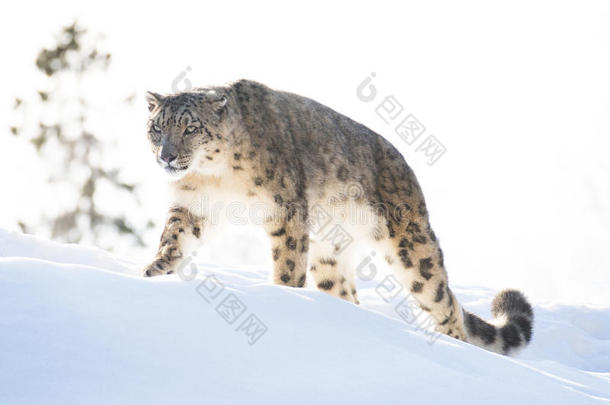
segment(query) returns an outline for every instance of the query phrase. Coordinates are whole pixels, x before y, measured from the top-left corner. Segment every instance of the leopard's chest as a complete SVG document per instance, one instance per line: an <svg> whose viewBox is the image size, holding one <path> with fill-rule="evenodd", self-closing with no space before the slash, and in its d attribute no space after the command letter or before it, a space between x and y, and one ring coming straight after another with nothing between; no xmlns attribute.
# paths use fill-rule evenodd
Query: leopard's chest
<svg viewBox="0 0 610 405"><path fill-rule="evenodd" d="M237 176L228 174L223 176L188 176L180 181L170 185L172 204L186 207L192 215L203 217L217 225L223 224L240 225L264 223L267 219L275 214L276 206L268 191L263 188L257 186L245 176Z"/></svg>

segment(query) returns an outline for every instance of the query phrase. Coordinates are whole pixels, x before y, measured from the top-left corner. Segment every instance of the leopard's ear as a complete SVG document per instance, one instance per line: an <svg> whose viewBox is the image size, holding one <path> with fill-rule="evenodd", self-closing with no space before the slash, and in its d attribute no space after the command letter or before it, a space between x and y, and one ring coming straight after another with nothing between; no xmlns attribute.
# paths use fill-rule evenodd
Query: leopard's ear
<svg viewBox="0 0 610 405"><path fill-rule="evenodd" d="M147 91L146 94L146 100L148 104L148 107L149 111L152 111L162 103L163 98L162 96L158 94L153 92Z"/></svg>
<svg viewBox="0 0 610 405"><path fill-rule="evenodd" d="M214 110L218 115L222 115L225 110L226 110L228 98L224 95L222 95L212 102Z"/></svg>

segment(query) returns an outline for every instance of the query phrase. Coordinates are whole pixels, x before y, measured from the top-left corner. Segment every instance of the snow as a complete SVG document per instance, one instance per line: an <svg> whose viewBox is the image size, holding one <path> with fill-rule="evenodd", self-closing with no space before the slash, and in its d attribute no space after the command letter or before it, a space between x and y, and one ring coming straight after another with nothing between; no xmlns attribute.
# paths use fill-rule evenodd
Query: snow
<svg viewBox="0 0 610 405"><path fill-rule="evenodd" d="M269 269L262 266L216 266L197 262L198 276L191 282L174 275L147 279L136 276L140 264L119 259L96 248L61 244L0 229L0 404L74 404L237 403L286 404L334 403L511 404L520 403L589 404L610 402L610 307L541 302L530 296L536 315L534 337L530 346L517 358L504 357L443 336L436 339L400 319L392 307L375 292L376 283L370 282L360 287L361 306L356 306L312 289L294 289L276 286L269 282ZM478 287L452 286L465 308L489 317L489 304L497 291ZM216 309L224 300L236 298L242 315L229 324ZM256 316L264 333L255 335L254 343L241 327L250 314Z"/></svg>

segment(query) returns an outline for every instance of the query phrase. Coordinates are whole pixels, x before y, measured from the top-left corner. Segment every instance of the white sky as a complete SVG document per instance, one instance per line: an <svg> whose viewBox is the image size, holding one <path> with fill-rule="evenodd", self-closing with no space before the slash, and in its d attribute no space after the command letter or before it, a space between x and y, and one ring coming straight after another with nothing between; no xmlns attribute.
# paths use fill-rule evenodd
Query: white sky
<svg viewBox="0 0 610 405"><path fill-rule="evenodd" d="M244 78L258 80L270 86L315 98L386 136L401 150L418 175L427 198L433 226L440 238L452 282L492 287L520 287L537 299L607 303L610 286L608 247L610 240L610 165L606 156L610 146L610 4L602 1L518 1L500 5L490 2L390 2L360 3L305 2L300 7L289 3L229 2L104 2L94 6L78 1L4 3L0 15L0 36L4 53L0 79L0 128L6 128L13 119L11 108L14 96L27 97L43 83L32 62L41 46L53 44L51 35L76 18L91 31L105 34L104 48L113 54L112 70L91 88L89 97L100 100L94 120L123 150L113 159L147 184L145 212L163 218L163 182L146 145L144 91L171 92L172 81L189 66L187 78L196 86ZM0 226L14 229L14 221L39 210L42 204L51 205L58 196L42 195L37 185L45 179L30 149L8 135L1 136L0 182L3 192ZM446 145L448 152L431 168L412 146L405 145L374 112L374 105L357 100L354 89L371 72L376 72L375 84L381 96L393 95ZM139 103L133 108L114 103L136 90Z"/></svg>

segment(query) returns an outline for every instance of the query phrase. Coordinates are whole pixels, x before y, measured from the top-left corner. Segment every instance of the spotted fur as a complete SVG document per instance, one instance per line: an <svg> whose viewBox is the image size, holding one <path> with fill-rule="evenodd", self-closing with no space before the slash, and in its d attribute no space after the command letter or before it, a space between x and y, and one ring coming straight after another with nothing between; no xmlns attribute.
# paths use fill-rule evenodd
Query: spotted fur
<svg viewBox="0 0 610 405"><path fill-rule="evenodd" d="M264 207L259 223L266 231L271 241L274 282L283 286L302 287L307 283L307 267L314 285L322 291L358 304L354 265L349 260L358 254L354 244L348 246L330 235L338 229L378 250L406 288L437 322L437 330L450 336L502 353L513 353L531 340L533 313L524 296L515 291L503 291L494 302L493 312L497 319L491 324L464 310L449 287L442 250L432 229L422 192L414 174L401 155L387 140L360 124L311 99L271 89L259 83L243 80L223 86L202 88L165 96L150 92L147 97L150 113L147 129L151 147L157 161L170 177L171 206L156 258L143 272L147 277L179 271L185 258L213 233L218 213L206 211L199 202L205 199L209 206L238 202L246 207ZM318 223L321 213L324 223Z"/></svg>

